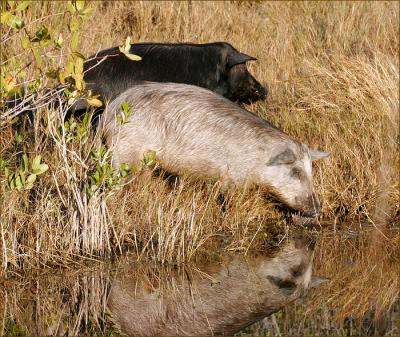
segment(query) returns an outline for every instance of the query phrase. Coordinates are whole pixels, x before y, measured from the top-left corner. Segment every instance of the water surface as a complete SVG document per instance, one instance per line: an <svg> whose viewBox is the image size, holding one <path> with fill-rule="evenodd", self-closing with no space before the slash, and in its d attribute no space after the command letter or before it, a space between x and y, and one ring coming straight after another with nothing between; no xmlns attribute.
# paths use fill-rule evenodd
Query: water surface
<svg viewBox="0 0 400 337"><path fill-rule="evenodd" d="M131 335L231 335L235 333L241 336L252 335L279 336L300 335L337 336L376 335L380 334L395 335L399 332L399 305L395 306L392 313L379 322L372 320L373 312L367 314L362 321L346 317L338 321L335 317L335 309L326 304L312 315L308 315L310 296L324 290L324 285L313 288L319 282L312 274L314 244L306 240L287 241L278 251L268 255L249 256L229 255L221 256L217 261L175 266L162 266L150 261L137 261L135 256L127 255L109 263L97 263L89 267L59 272L51 272L18 280L3 280L1 286L2 303L0 309L1 335L22 336L53 336L98 335L119 336L121 332Z"/></svg>

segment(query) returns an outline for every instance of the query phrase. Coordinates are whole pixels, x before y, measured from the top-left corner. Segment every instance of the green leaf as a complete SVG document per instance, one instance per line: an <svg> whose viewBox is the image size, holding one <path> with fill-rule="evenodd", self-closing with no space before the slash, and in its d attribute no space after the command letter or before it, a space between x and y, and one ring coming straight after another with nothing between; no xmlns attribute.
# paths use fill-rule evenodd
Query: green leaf
<svg viewBox="0 0 400 337"><path fill-rule="evenodd" d="M58 77L58 81L62 84L64 85L66 83L65 78L66 80L66 76L65 72L60 71L59 70L57 75ZM70 92L66 89L64 91L66 94L68 98L68 92Z"/></svg>
<svg viewBox="0 0 400 337"><path fill-rule="evenodd" d="M43 67L43 63L41 55L38 49L35 48L34 50L33 48L33 52L35 59L36 62L38 67L41 68Z"/></svg>
<svg viewBox="0 0 400 337"><path fill-rule="evenodd" d="M51 69L45 73L46 76L52 79L57 79L59 75L59 70L57 69Z"/></svg>
<svg viewBox="0 0 400 337"><path fill-rule="evenodd" d="M83 0L76 0L75 4L76 8L78 11L82 11L84 7L85 1Z"/></svg>
<svg viewBox="0 0 400 337"><path fill-rule="evenodd" d="M92 106L97 107L101 107L103 104L99 99L95 98L88 98L86 99L89 105Z"/></svg>
<svg viewBox="0 0 400 337"><path fill-rule="evenodd" d="M129 51L131 47L130 41L131 41L130 37L128 36L125 41L125 42L121 47L120 45L119 49L122 53L126 53L129 52Z"/></svg>
<svg viewBox="0 0 400 337"><path fill-rule="evenodd" d="M51 38L48 28L46 26L42 25L35 33L34 37L30 40L33 42L39 42L47 40L50 40Z"/></svg>
<svg viewBox="0 0 400 337"><path fill-rule="evenodd" d="M15 173L11 173L8 177L8 181L11 183L13 181L15 181L17 174Z"/></svg>
<svg viewBox="0 0 400 337"><path fill-rule="evenodd" d="M15 179L10 179L8 183L8 184L10 188L10 189L14 189L15 187Z"/></svg>
<svg viewBox="0 0 400 337"><path fill-rule="evenodd" d="M40 79L36 79L29 82L28 87L28 91L29 93L33 93L37 92L41 85L41 81Z"/></svg>
<svg viewBox="0 0 400 337"><path fill-rule="evenodd" d="M30 174L26 180L25 185L25 190L28 190L32 188L33 187L33 183L36 181L37 175L35 174Z"/></svg>
<svg viewBox="0 0 400 337"><path fill-rule="evenodd" d="M25 177L25 173L23 172L19 172L20 177L22 182L22 185L25 185L25 181L26 181Z"/></svg>
<svg viewBox="0 0 400 337"><path fill-rule="evenodd" d="M20 175L18 174L15 179L15 186L18 191L21 191L23 187L23 185L22 180Z"/></svg>
<svg viewBox="0 0 400 337"><path fill-rule="evenodd" d="M38 155L33 159L32 164L32 170L35 170L39 168L41 160L41 155Z"/></svg>
<svg viewBox="0 0 400 337"><path fill-rule="evenodd" d="M82 58L78 57L79 58L76 58L74 66L74 70L75 74L80 75L83 73L83 66L84 60Z"/></svg>
<svg viewBox="0 0 400 337"><path fill-rule="evenodd" d="M126 39L124 44L120 46L119 47L119 51L125 55L125 56L131 60L136 61L140 61L142 58L140 56L130 53L131 46L130 41L131 41L129 35Z"/></svg>
<svg viewBox="0 0 400 337"><path fill-rule="evenodd" d="M11 12L7 11L6 12L2 12L0 16L0 20L1 24L3 24L8 25L8 26L13 28L20 29L24 27L24 21L19 17L12 14Z"/></svg>
<svg viewBox="0 0 400 337"><path fill-rule="evenodd" d="M77 10L73 3L73 1L68 1L67 6L68 11L72 14L75 14Z"/></svg>
<svg viewBox="0 0 400 337"><path fill-rule="evenodd" d="M23 140L23 136L21 134L17 134L19 135L16 135L15 139L17 143L21 143Z"/></svg>
<svg viewBox="0 0 400 337"><path fill-rule="evenodd" d="M10 124L12 125L18 122L19 121L19 117L18 116L14 117L14 118L10 120ZM22 135L21 137L21 142L22 140ZM17 139L15 140L18 142L19 142Z"/></svg>
<svg viewBox="0 0 400 337"><path fill-rule="evenodd" d="M71 58L69 58L67 63L66 66L66 74L65 78L66 77L74 72L74 60Z"/></svg>
<svg viewBox="0 0 400 337"><path fill-rule="evenodd" d="M23 154L22 159L21 168L23 172L28 171L29 166L28 165L28 158L26 154Z"/></svg>
<svg viewBox="0 0 400 337"><path fill-rule="evenodd" d="M91 118L91 114L87 112L84 114L83 123L83 124L85 127L89 125Z"/></svg>
<svg viewBox="0 0 400 337"><path fill-rule="evenodd" d="M22 46L24 49L28 49L29 48L31 44L30 43L29 37L28 36L24 36L21 41Z"/></svg>
<svg viewBox="0 0 400 337"><path fill-rule="evenodd" d="M85 84L83 79L83 75L81 74L75 74L72 76L75 82L75 86L78 91L82 91L85 87Z"/></svg>
<svg viewBox="0 0 400 337"><path fill-rule="evenodd" d="M1 24L10 25L13 20L14 16L11 12L7 11L3 12L2 12L0 16L0 20Z"/></svg>
<svg viewBox="0 0 400 337"><path fill-rule="evenodd" d="M74 32L71 37L71 49L72 51L76 51L76 50L78 46L79 41L79 37L78 32Z"/></svg>
<svg viewBox="0 0 400 337"><path fill-rule="evenodd" d="M45 173L48 169L48 165L43 163L41 164L37 167L37 168L32 171L32 173L39 175Z"/></svg>
<svg viewBox="0 0 400 337"><path fill-rule="evenodd" d="M124 178L125 177L129 175L127 174L129 174L131 170L128 164L126 163L122 163L119 170L120 176Z"/></svg>
<svg viewBox="0 0 400 337"><path fill-rule="evenodd" d="M17 7L16 10L19 11L24 11L29 5L31 1L29 0L25 0L21 2L20 2Z"/></svg>
<svg viewBox="0 0 400 337"><path fill-rule="evenodd" d="M121 105L121 107L122 111L127 112L129 111L129 104L127 102L123 102Z"/></svg>
<svg viewBox="0 0 400 337"><path fill-rule="evenodd" d="M14 0L8 0L7 3L10 7L12 9L16 8L15 7L16 1Z"/></svg>
<svg viewBox="0 0 400 337"><path fill-rule="evenodd" d="M156 159L156 151L150 151L147 156L148 159L152 161L155 161Z"/></svg>
<svg viewBox="0 0 400 337"><path fill-rule="evenodd" d="M138 55L128 53L124 53L125 56L129 59L133 61L140 61L143 59Z"/></svg>
<svg viewBox="0 0 400 337"><path fill-rule="evenodd" d="M94 179L97 185L100 181L100 175L99 171L96 171L94 175L93 176Z"/></svg>
<svg viewBox="0 0 400 337"><path fill-rule="evenodd" d="M20 29L22 29L25 25L24 21L21 19L17 17L16 16L16 21L15 19L14 24L15 28Z"/></svg>
<svg viewBox="0 0 400 337"><path fill-rule="evenodd" d="M89 6L85 9L82 11L80 12L85 15L89 14L95 9L95 5L91 5Z"/></svg>
<svg viewBox="0 0 400 337"><path fill-rule="evenodd" d="M23 137L22 134L21 134L17 132L15 133L15 137L14 137L16 142L19 143L21 143L23 141Z"/></svg>
<svg viewBox="0 0 400 337"><path fill-rule="evenodd" d="M53 42L49 39L47 39L39 42L41 47L46 47L51 45L52 43Z"/></svg>
<svg viewBox="0 0 400 337"><path fill-rule="evenodd" d="M147 166L151 166L151 165L155 164L156 160L156 151L149 151L149 152L145 154L143 159L142 161L143 165Z"/></svg>
<svg viewBox="0 0 400 337"><path fill-rule="evenodd" d="M84 60L86 59L84 55L79 52L75 51L72 53L73 56L81 59Z"/></svg>
<svg viewBox="0 0 400 337"><path fill-rule="evenodd" d="M80 24L80 20L77 18L72 18L69 25L69 30L73 33L79 30Z"/></svg>
<svg viewBox="0 0 400 337"><path fill-rule="evenodd" d="M60 33L57 38L57 39L54 40L55 47L58 49L61 48L63 41L62 34Z"/></svg>

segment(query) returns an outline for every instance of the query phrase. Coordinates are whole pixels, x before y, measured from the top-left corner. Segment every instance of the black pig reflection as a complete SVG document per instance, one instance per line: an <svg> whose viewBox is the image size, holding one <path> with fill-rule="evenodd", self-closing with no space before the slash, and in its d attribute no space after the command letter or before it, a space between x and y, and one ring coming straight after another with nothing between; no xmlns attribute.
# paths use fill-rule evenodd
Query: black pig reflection
<svg viewBox="0 0 400 337"><path fill-rule="evenodd" d="M232 335L247 326L281 309L296 299L305 295L307 290L321 283L322 279L312 277L312 267L313 249L303 237L289 243L273 257L259 257L250 261L237 258L200 269L186 268L180 271L148 273L134 268L120 272L112 283L108 305L115 322L125 334L137 336L157 336Z"/></svg>

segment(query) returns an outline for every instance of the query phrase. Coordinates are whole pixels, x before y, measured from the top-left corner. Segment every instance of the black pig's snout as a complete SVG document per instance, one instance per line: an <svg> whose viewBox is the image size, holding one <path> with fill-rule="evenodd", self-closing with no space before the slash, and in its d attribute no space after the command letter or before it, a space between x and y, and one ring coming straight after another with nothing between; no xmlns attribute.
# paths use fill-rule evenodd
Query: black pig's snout
<svg viewBox="0 0 400 337"><path fill-rule="evenodd" d="M255 91L257 95L258 95L260 99L265 99L267 97L268 93L268 88L266 87L264 87L260 85L260 87Z"/></svg>

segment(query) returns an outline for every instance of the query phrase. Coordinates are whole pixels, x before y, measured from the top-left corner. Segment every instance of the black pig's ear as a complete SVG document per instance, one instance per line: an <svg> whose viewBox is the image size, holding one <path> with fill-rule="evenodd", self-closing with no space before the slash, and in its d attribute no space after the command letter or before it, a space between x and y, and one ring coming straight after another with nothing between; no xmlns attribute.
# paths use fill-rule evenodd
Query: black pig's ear
<svg viewBox="0 0 400 337"><path fill-rule="evenodd" d="M243 53L236 52L234 53L230 53L227 57L227 66L230 68L238 64L242 64L248 61L257 60L257 58L253 57Z"/></svg>

